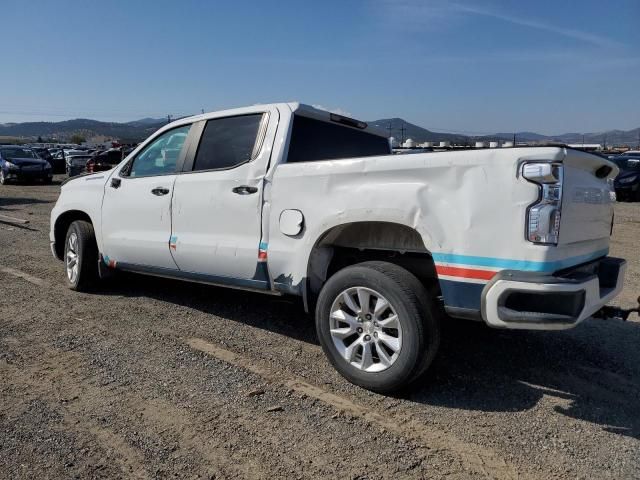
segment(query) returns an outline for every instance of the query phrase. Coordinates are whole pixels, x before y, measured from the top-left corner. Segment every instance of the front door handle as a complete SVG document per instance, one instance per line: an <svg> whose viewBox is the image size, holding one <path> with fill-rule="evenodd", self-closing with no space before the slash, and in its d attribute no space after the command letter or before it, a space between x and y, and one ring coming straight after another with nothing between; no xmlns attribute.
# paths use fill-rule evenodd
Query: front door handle
<svg viewBox="0 0 640 480"><path fill-rule="evenodd" d="M242 186L236 187L232 189L233 192L237 194L244 195L252 194L257 192L259 188L244 185Z"/></svg>
<svg viewBox="0 0 640 480"><path fill-rule="evenodd" d="M162 196L168 194L170 190L168 188L162 187L157 187L153 189L152 188L151 193L157 196Z"/></svg>

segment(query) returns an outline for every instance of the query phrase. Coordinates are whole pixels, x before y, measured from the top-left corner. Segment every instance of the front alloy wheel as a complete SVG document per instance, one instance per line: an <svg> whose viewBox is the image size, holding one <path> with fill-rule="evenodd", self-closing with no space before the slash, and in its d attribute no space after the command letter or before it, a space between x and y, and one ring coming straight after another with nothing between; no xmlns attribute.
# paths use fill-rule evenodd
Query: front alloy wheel
<svg viewBox="0 0 640 480"><path fill-rule="evenodd" d="M80 291L86 291L91 289L96 283L98 279L98 253L94 230L91 223L83 220L76 220L69 226L65 240L64 257L65 269L69 288Z"/></svg>
<svg viewBox="0 0 640 480"><path fill-rule="evenodd" d="M79 267L78 262L78 237L76 232L70 232L67 242L66 255L65 262L66 260L66 271L68 279L71 284L75 284L77 280Z"/></svg>

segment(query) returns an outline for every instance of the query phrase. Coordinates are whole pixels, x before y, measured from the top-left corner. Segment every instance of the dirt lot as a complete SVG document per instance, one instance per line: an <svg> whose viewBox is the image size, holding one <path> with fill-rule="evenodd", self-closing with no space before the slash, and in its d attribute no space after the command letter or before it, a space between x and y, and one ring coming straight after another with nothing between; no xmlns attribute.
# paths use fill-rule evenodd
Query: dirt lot
<svg viewBox="0 0 640 480"><path fill-rule="evenodd" d="M384 397L353 387L336 374L325 359L315 337L312 321L295 299L272 297L131 275L119 277L117 282L94 294L78 294L64 287L62 264L51 257L48 241L49 214L60 186L0 186L0 212L30 219L28 227L0 225L0 478L445 478L640 478L640 323L590 320L572 331L549 333L494 331L477 324L450 322L440 357L419 389L400 398ZM640 204L617 204L612 254L629 259L627 285L619 303L629 305L640 292Z"/></svg>

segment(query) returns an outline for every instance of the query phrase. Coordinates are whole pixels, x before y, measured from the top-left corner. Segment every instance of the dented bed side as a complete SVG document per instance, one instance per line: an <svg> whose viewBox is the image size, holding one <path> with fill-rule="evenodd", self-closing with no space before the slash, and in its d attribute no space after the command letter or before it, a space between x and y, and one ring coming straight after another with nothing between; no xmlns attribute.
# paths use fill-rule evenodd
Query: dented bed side
<svg viewBox="0 0 640 480"><path fill-rule="evenodd" d="M482 290L499 271L512 270L547 274L606 255L608 251L608 238L598 238L553 246L537 245L526 240L524 223L527 209L538 197L538 187L517 175L522 162L536 160L563 162L567 155L566 149L557 147L431 153L347 159L278 165L273 176L269 193L269 269L276 288L291 293L305 294L310 259L318 242L336 227L359 222L384 222L400 225L418 233L424 250L430 254L435 262L440 287L446 307L461 313L481 313ZM281 214L291 211L299 211L302 218L300 233L288 235ZM399 245L398 251L412 251L411 247Z"/></svg>

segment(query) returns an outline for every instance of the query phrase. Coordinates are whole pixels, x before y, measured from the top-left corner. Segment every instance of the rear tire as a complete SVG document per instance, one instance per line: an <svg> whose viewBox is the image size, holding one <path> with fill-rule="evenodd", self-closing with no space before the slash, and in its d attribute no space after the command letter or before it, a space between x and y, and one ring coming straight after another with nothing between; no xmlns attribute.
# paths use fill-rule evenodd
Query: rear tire
<svg viewBox="0 0 640 480"><path fill-rule="evenodd" d="M435 357L440 343L440 316L423 285L413 274L398 266L387 262L371 261L344 268L329 278L321 290L316 307L316 329L322 347L329 360L339 373L351 382L366 389L381 393L388 393L402 389L420 377L427 369Z"/></svg>
<svg viewBox="0 0 640 480"><path fill-rule="evenodd" d="M91 223L82 220L78 220L71 223L68 229L65 241L64 259L67 278L67 284L70 289L78 291L88 291L98 283L98 250L93 227Z"/></svg>
<svg viewBox="0 0 640 480"><path fill-rule="evenodd" d="M5 185L7 184L7 180L2 170L0 168L0 185Z"/></svg>

